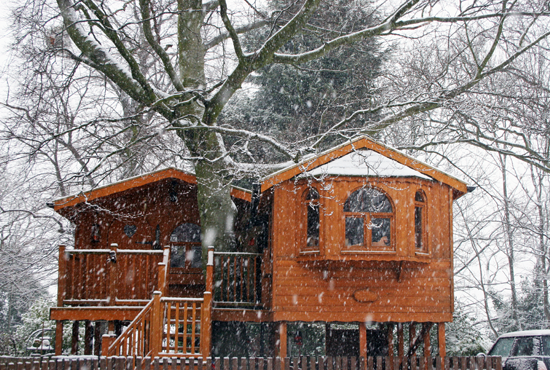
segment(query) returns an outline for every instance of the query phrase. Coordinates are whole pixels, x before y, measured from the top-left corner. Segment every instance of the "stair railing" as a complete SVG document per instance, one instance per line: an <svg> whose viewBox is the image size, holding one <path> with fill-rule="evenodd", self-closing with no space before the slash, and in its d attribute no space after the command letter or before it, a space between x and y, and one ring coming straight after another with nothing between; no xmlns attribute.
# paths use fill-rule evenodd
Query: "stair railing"
<svg viewBox="0 0 550 370"><path fill-rule="evenodd" d="M113 338L108 335L104 336L103 347L108 348L106 356L133 356L168 357L176 355L184 357L201 357L205 358L210 356L212 328L211 320L212 314L212 298L214 259L213 247L209 247L206 276L206 287L203 298L186 298L166 297L162 296L166 291L166 270L169 254L165 249L165 260L159 264L159 287L163 291L154 291L152 299L117 339L112 342Z"/></svg>

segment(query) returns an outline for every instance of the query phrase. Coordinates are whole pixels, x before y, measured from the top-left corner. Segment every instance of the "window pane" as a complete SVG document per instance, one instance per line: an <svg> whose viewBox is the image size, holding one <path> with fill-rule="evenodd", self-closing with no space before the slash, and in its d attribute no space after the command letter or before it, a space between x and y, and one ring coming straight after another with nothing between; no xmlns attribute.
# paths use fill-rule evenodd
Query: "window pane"
<svg viewBox="0 0 550 370"><path fill-rule="evenodd" d="M196 224L189 223L185 223L178 226L172 233L170 239L171 242L200 242L201 240L200 230L200 226Z"/></svg>
<svg viewBox="0 0 550 370"><path fill-rule="evenodd" d="M346 217L345 222L346 246L359 245L363 245L364 237L363 219L354 217Z"/></svg>
<svg viewBox="0 0 550 370"><path fill-rule="evenodd" d="M190 259L192 268L201 268L202 266L202 247L199 245L195 245L197 246L192 246Z"/></svg>
<svg viewBox="0 0 550 370"><path fill-rule="evenodd" d="M314 188L310 188L306 197L306 200L317 200L320 198L318 193L316 189Z"/></svg>
<svg viewBox="0 0 550 370"><path fill-rule="evenodd" d="M183 268L185 265L185 261L186 253L185 246L173 246L175 245L171 246L170 261L170 267L179 268Z"/></svg>
<svg viewBox="0 0 550 370"><path fill-rule="evenodd" d="M424 196L422 191L417 191L415 195L415 201L420 202L424 202Z"/></svg>
<svg viewBox="0 0 550 370"><path fill-rule="evenodd" d="M312 202L307 205L307 246L319 246L319 228L320 224L319 213L319 205Z"/></svg>
<svg viewBox="0 0 550 370"><path fill-rule="evenodd" d="M533 355L533 338L531 337L520 337L516 339L516 344L512 352L513 357L514 356L529 356Z"/></svg>
<svg viewBox="0 0 550 370"><path fill-rule="evenodd" d="M533 345L533 337L520 337L516 339L516 344L513 350L512 355L513 356L531 356L534 354L533 351L534 346Z"/></svg>
<svg viewBox="0 0 550 370"><path fill-rule="evenodd" d="M349 196L344 206L344 212L360 212L383 213L392 213L392 207L387 197L381 192L375 189L369 188L363 188L356 191Z"/></svg>
<svg viewBox="0 0 550 370"><path fill-rule="evenodd" d="M422 207L415 207L415 245L416 249L420 250L423 249L422 225Z"/></svg>
<svg viewBox="0 0 550 370"><path fill-rule="evenodd" d="M496 356L507 357L510 355L510 351L511 349L515 338L500 338L496 343L492 349L489 354L491 356Z"/></svg>
<svg viewBox="0 0 550 370"><path fill-rule="evenodd" d="M379 246L384 247L389 246L391 242L390 237L390 226L391 222L389 218L373 218L371 221L370 227L372 231L372 246L375 247Z"/></svg>

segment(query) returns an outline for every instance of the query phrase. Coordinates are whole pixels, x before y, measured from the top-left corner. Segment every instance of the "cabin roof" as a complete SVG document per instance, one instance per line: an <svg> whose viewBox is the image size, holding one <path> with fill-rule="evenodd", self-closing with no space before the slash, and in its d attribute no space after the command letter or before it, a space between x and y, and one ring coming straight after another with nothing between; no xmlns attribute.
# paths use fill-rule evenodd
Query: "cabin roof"
<svg viewBox="0 0 550 370"><path fill-rule="evenodd" d="M365 136L361 136L351 141L330 149L315 156L309 157L300 162L273 173L262 180L262 191L296 176L302 177L330 175L339 176L405 177L415 177L438 181L451 187L455 190L454 199L458 198L467 192L467 185L462 181L436 168L405 154L398 150L385 145Z"/></svg>
<svg viewBox="0 0 550 370"><path fill-rule="evenodd" d="M54 210L58 211L64 208L73 206L80 203L88 202L95 199L100 198L160 181L164 179L178 179L190 184L196 184L197 182L195 175L172 167L169 167L141 175L129 178L87 191L54 200ZM251 191L236 187L232 187L231 191L231 195L236 198L242 199L251 202Z"/></svg>

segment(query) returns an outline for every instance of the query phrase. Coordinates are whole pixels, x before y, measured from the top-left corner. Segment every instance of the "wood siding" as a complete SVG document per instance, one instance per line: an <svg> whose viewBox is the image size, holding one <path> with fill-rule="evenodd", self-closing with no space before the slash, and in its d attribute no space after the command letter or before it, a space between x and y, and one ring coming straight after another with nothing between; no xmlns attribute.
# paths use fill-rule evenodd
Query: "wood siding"
<svg viewBox="0 0 550 370"><path fill-rule="evenodd" d="M296 182L286 181L274 188L272 229L273 267L273 310L274 320L305 321L348 321L443 322L452 320L451 209L452 201L448 185L419 179L397 178L388 179L340 177L326 179L321 183L310 183L319 191L321 198L319 253L301 253L306 242L303 194L307 188L305 180ZM346 252L343 205L350 193L367 184L385 193L391 200L394 210L391 232L394 251L381 253L368 251ZM426 195L426 231L427 253L416 253L414 242L414 194L421 188Z"/></svg>

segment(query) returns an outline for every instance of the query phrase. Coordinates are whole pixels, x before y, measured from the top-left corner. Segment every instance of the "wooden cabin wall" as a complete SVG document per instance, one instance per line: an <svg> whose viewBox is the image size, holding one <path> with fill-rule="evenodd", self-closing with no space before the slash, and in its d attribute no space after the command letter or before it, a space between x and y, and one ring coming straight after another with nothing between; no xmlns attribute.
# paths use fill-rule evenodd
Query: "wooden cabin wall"
<svg viewBox="0 0 550 370"><path fill-rule="evenodd" d="M285 182L274 188L272 231L273 263L273 308L275 321L345 321L444 322L452 320L453 302L452 293L452 258L451 191L448 186L419 179L390 179L339 178L314 184L321 196L320 237L320 255L299 255L305 243L305 216L303 195L308 185L304 182ZM395 238L396 252L392 255L374 253L352 254L341 253L345 236L343 206L348 195L368 183L386 193L393 203L395 216L391 236ZM427 195L427 240L429 247L428 255L415 254L414 237L414 195L419 188ZM363 302L359 302L353 295L360 296Z"/></svg>
<svg viewBox="0 0 550 370"><path fill-rule="evenodd" d="M72 211L73 215L72 219L76 226L75 239L75 249L108 249L111 243L117 243L120 249L152 249L157 225L159 225L161 238L160 242L161 246L169 244L172 231L181 223L191 223L200 224L199 215L196 198L196 186L177 180L167 179L153 184L94 200L92 205L80 204ZM100 239L97 243L92 241L92 228L94 224L100 224ZM124 225L131 225L136 226L136 233L130 238L124 232ZM176 195L171 201L171 192Z"/></svg>

